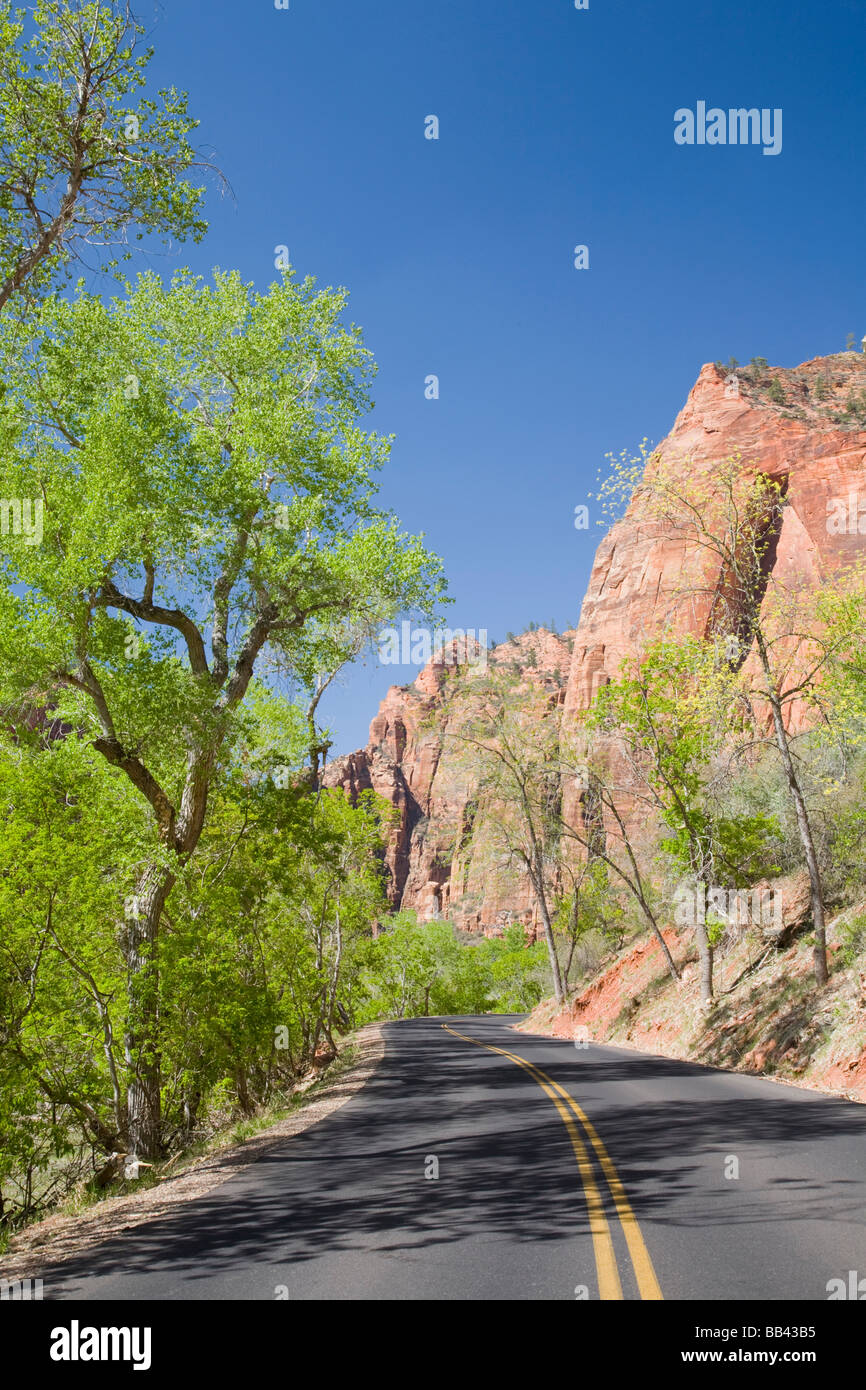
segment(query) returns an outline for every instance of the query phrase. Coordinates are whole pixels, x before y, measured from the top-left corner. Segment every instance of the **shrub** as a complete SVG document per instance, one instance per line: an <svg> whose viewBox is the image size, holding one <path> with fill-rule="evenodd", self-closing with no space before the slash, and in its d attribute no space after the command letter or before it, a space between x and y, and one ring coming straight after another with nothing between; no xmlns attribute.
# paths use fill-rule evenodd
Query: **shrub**
<svg viewBox="0 0 866 1390"><path fill-rule="evenodd" d="M839 933L841 946L840 957L845 967L850 968L856 965L866 950L866 913L856 916L842 926Z"/></svg>
<svg viewBox="0 0 866 1390"><path fill-rule="evenodd" d="M779 378L774 377L767 391L768 398L776 404L784 405L786 402L786 395Z"/></svg>

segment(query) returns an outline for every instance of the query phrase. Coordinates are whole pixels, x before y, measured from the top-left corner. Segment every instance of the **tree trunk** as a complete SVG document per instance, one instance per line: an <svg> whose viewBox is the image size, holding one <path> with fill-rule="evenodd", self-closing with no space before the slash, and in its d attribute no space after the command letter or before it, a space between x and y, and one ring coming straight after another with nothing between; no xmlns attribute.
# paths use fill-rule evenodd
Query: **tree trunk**
<svg viewBox="0 0 866 1390"><path fill-rule="evenodd" d="M538 907L541 914L549 957L554 989L554 997L557 1004L562 1005L565 1001L565 993L560 966L556 949L555 940L547 904L542 871L537 863L531 875Z"/></svg>
<svg viewBox="0 0 866 1390"><path fill-rule="evenodd" d="M810 881L810 896L815 939L813 958L816 983L823 985L828 981L825 911L822 880L805 800L797 775L791 752L781 706L771 672L769 658L761 630L756 628L756 641L767 686L768 697L772 712L776 739L785 774L794 804L799 833Z"/></svg>
<svg viewBox="0 0 866 1390"><path fill-rule="evenodd" d="M343 938L339 905L336 914L336 944L333 968L331 974L331 982L327 1023L327 1035L330 1046L336 1050L332 1035L334 1027L334 1016L337 1005L337 992L339 984L343 950Z"/></svg>
<svg viewBox="0 0 866 1390"><path fill-rule="evenodd" d="M608 809L616 821L622 838L622 842L632 869L631 877L623 870L602 846L597 833L593 842L581 839L570 827L566 827L569 833L583 845L593 857L599 858L618 875L638 902L658 942L672 979L679 980L678 969L644 893L642 879L635 854L627 834L624 821L610 793L604 794L596 781L595 793L599 805Z"/></svg>
<svg viewBox="0 0 866 1390"><path fill-rule="evenodd" d="M241 1113L244 1118L251 1118L255 1112L255 1107L251 1099L249 1092L247 1073L244 1067L240 1065L235 1072L235 1086L236 1096Z"/></svg>
<svg viewBox="0 0 866 1390"><path fill-rule="evenodd" d="M702 1007L706 1009L712 1005L714 996L713 981L714 948L710 943L706 923L698 921L696 932L700 970L700 990Z"/></svg>
<svg viewBox="0 0 866 1390"><path fill-rule="evenodd" d="M712 1007L714 996L713 977L714 951L706 921L707 886L705 876L712 861L709 856L708 848L693 831L689 830L691 863L696 883L695 895L696 901L696 939L698 948L701 1007L706 1011ZM698 907L698 895L700 895L700 907Z"/></svg>
<svg viewBox="0 0 866 1390"><path fill-rule="evenodd" d="M680 976L678 969L653 912L650 908L642 893L634 893L658 943L670 974L674 980L679 980Z"/></svg>
<svg viewBox="0 0 866 1390"><path fill-rule="evenodd" d="M128 1087L128 1148L131 1159L153 1160L161 1156L161 1071L159 1045L159 933L162 910L177 878L163 865L150 865L137 884L133 913L125 925L124 948L129 997L125 1052L130 1079ZM221 737L211 749L193 748L188 755L185 782L176 826L167 821L161 828L165 844L170 844L180 862L189 858L198 844L207 810L209 779Z"/></svg>
<svg viewBox="0 0 866 1390"><path fill-rule="evenodd" d="M129 919L125 922L124 951L128 982L129 1006L124 1046L129 1075L127 1106L127 1150L131 1159L155 1160L161 1154L161 1073L159 1047L159 972L158 961L159 927L163 907L175 881L174 876L161 866L153 866L140 879Z"/></svg>

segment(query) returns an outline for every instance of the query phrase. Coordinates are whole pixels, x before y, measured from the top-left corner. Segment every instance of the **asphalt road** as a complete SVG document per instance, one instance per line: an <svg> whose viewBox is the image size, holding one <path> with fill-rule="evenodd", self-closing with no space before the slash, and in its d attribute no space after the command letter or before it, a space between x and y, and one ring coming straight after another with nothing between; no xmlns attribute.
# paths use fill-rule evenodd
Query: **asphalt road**
<svg viewBox="0 0 866 1390"><path fill-rule="evenodd" d="M519 1299L828 1300L827 1281L866 1275L866 1107L771 1082L609 1047L575 1044L515 1033L503 1016L413 1020L386 1026L386 1057L364 1090L320 1124L289 1140L206 1196L89 1251L80 1261L44 1271L45 1298L104 1300Z"/></svg>

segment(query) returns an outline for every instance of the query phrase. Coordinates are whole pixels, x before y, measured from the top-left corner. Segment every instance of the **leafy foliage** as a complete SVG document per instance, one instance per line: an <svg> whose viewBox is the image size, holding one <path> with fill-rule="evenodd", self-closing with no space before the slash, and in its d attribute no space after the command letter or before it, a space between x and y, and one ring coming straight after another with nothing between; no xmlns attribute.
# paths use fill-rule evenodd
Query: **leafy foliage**
<svg viewBox="0 0 866 1390"><path fill-rule="evenodd" d="M188 182L187 175L207 165L188 142L197 122L188 115L186 95L170 87L151 98L142 94L152 50L139 47L144 30L116 0L76 3L72 0L40 0L33 11L34 32L27 38L21 15L5 0L0 5L0 308L24 291L31 301L46 292L74 259L89 251L97 257L107 248L109 266L129 256L128 235L200 240L207 227L200 214L203 189Z"/></svg>

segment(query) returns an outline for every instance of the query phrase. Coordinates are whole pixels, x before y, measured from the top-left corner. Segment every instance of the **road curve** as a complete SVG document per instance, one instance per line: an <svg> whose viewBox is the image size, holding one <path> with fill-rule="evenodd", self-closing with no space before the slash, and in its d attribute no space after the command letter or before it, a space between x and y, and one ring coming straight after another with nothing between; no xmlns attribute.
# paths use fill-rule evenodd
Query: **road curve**
<svg viewBox="0 0 866 1390"><path fill-rule="evenodd" d="M45 1299L100 1300L556 1299L655 1300L827 1300L829 1280L866 1276L866 1107L755 1078L623 1050L516 1034L503 1016L411 1020L386 1026L386 1056L362 1092L315 1127L290 1138L209 1194L43 1273Z"/></svg>

